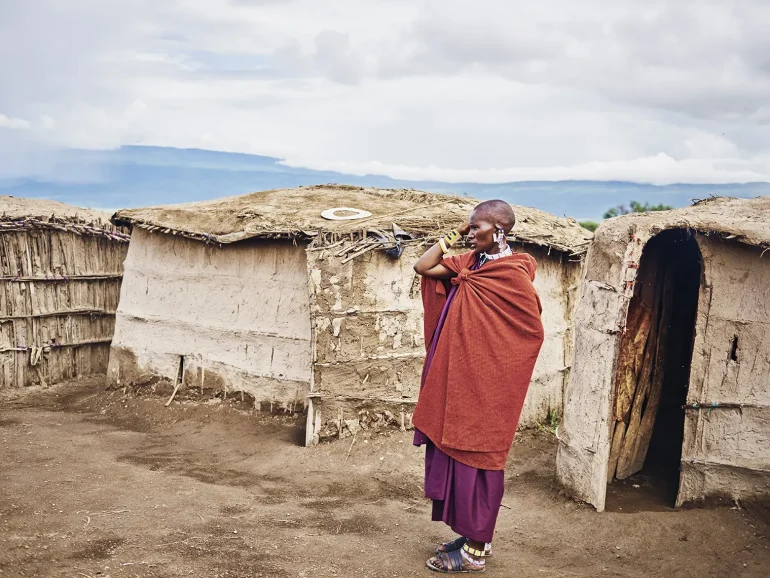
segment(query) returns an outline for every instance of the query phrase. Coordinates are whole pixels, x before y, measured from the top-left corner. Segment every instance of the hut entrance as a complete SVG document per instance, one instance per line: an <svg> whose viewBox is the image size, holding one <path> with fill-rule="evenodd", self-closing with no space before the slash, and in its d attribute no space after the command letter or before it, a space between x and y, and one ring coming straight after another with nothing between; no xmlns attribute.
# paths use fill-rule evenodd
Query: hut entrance
<svg viewBox="0 0 770 578"><path fill-rule="evenodd" d="M627 511L674 506L679 485L679 470L684 432L684 413L682 406L686 401L694 337L702 264L698 244L686 230L669 230L661 233L649 241L642 254L634 294L629 306L626 330L622 339L615 384L614 423L607 479L611 482L607 495L607 509Z"/></svg>

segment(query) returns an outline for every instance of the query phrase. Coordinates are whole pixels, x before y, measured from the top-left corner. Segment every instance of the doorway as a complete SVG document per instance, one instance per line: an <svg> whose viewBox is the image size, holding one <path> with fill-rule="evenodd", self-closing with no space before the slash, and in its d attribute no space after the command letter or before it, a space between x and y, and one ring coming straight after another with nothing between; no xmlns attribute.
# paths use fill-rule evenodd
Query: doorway
<svg viewBox="0 0 770 578"><path fill-rule="evenodd" d="M641 258L634 293L629 306L626 330L621 340L615 383L612 441L608 470L607 510L628 512L673 507L677 497L685 415L682 407L686 402L695 332L699 292L702 275L702 261L697 242L689 231L676 229L662 232L647 243Z"/></svg>

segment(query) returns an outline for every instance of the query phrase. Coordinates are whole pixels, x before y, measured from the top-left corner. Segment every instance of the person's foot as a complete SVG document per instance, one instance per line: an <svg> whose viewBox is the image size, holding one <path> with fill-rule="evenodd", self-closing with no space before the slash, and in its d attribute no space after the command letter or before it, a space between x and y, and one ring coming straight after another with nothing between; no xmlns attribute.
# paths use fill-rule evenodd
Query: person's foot
<svg viewBox="0 0 770 578"><path fill-rule="evenodd" d="M485 571L485 561L483 556L477 557L469 553L465 547L448 552L441 553L425 562L427 566L431 570L443 573L473 573Z"/></svg>
<svg viewBox="0 0 770 578"><path fill-rule="evenodd" d="M462 535L454 540L439 545L436 549L437 554L449 552L461 549L469 540ZM488 557L492 555L492 543L485 543L484 548L484 556Z"/></svg>

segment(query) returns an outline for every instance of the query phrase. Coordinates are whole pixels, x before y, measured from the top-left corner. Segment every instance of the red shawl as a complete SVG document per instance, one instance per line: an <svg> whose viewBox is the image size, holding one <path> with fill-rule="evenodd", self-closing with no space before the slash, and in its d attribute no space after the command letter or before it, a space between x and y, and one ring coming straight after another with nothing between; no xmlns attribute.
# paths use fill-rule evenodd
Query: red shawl
<svg viewBox="0 0 770 578"><path fill-rule="evenodd" d="M421 389L412 422L442 451L463 464L481 469L503 470L513 440L533 371L544 337L540 316L542 308L533 284L537 263L529 254L519 253L487 262L479 270L471 271L475 256L473 251L443 259L442 263L459 275L450 281L459 287L447 314L429 371L423 373ZM422 292L425 315L425 344L429 348L447 295L446 287L441 280L422 278Z"/></svg>

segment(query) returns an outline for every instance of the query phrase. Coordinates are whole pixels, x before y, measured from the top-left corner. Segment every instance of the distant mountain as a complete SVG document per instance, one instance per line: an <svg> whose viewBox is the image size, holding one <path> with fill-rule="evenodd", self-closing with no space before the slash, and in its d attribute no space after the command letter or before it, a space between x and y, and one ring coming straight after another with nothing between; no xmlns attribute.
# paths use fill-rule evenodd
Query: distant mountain
<svg viewBox="0 0 770 578"><path fill-rule="evenodd" d="M397 180L378 175L355 176L334 172L289 167L272 157L191 149L135 146L127 146L108 151L71 150L61 153L44 177L0 180L0 194L51 199L85 207L110 209L196 201L269 189L328 183L343 183L352 185L419 189L439 193L464 194L481 199L500 198L514 204L532 206L559 215L574 216L580 219L598 219L607 208L634 200L654 204L663 203L677 207L689 205L692 200L717 195L752 197L770 194L770 183L718 185L676 185L658 186L626 182L577 181L541 181L492 184Z"/></svg>

